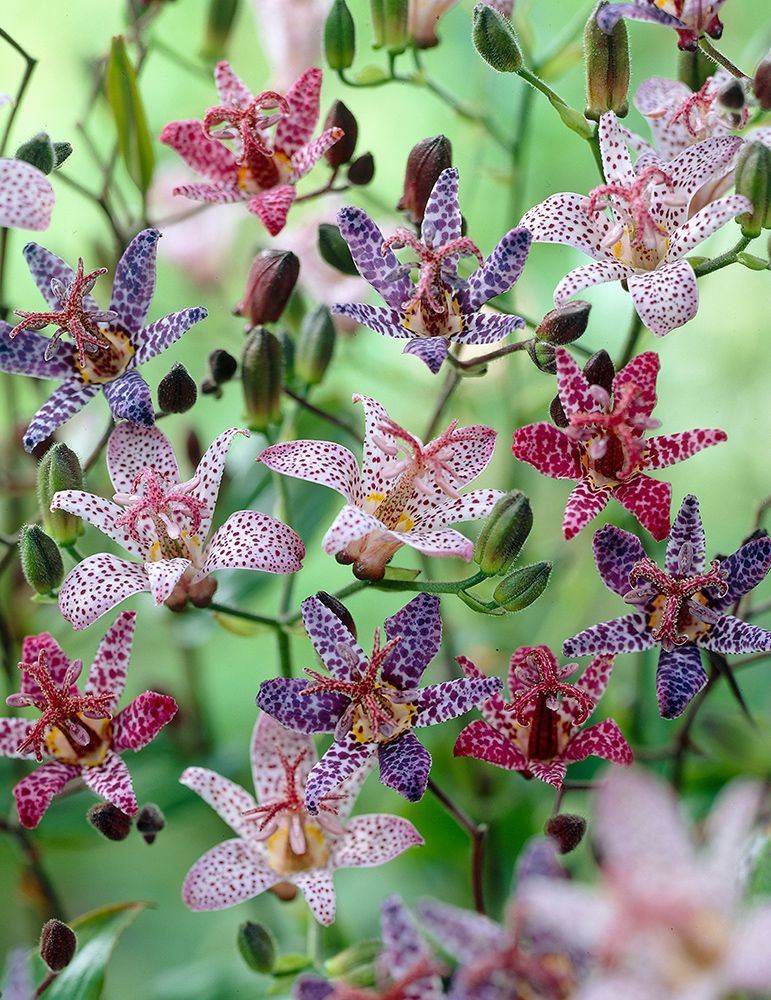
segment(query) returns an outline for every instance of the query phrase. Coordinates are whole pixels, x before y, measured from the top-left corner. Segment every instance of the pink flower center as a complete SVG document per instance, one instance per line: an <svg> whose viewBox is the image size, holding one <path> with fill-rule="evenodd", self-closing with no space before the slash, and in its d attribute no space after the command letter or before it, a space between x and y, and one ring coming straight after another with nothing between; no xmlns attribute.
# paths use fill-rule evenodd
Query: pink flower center
<svg viewBox="0 0 771 1000"><path fill-rule="evenodd" d="M186 557L189 553L182 540L186 537L194 537L200 529L206 504L190 492L199 484L197 479L168 487L160 474L150 466L139 471L132 481L132 494L116 494L115 501L128 509L116 519L116 525L126 528L131 537L139 544L143 544L148 540L140 529L143 521L152 525L152 540L160 543L160 554L162 558ZM189 522L184 531L179 521Z"/></svg>
<svg viewBox="0 0 771 1000"><path fill-rule="evenodd" d="M709 137L720 127L741 128L746 125L749 115L748 108L742 109L741 113L729 117L728 121L724 121L724 113L717 100L717 93L713 77L709 77L699 90L686 97L669 119L669 126L681 120L693 142L701 141Z"/></svg>
<svg viewBox="0 0 771 1000"><path fill-rule="evenodd" d="M240 141L240 162L250 163L254 157L271 157L275 151L267 136L267 130L291 114L291 108L285 97L273 91L267 91L254 96L250 103L244 108L233 105L212 107L205 113L203 127L207 136L218 139L235 139Z"/></svg>
<svg viewBox="0 0 771 1000"><path fill-rule="evenodd" d="M332 993L328 995L328 1000L413 1000L418 994L415 989L416 984L425 979L430 977L443 975L446 971L443 965L429 956L422 956L400 977L385 987L376 990L359 987L343 982L335 983Z"/></svg>

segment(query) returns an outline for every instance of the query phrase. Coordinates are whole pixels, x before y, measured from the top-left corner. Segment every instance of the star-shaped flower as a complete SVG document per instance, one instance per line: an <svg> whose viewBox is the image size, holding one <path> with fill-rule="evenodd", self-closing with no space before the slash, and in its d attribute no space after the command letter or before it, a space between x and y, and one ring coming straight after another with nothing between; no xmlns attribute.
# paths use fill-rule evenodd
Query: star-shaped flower
<svg viewBox="0 0 771 1000"><path fill-rule="evenodd" d="M178 708L173 698L147 690L119 712L115 712L124 690L136 619L135 612L122 612L100 642L82 694L75 685L83 667L80 660L70 661L52 635L45 633L25 638L22 649L22 690L6 700L13 707L35 707L42 715L32 726L28 718L0 718L0 756L47 761L17 784L13 791L21 824L29 828L37 826L54 797L71 781L80 777L93 792L131 816L139 811L130 775L120 755L127 750L142 750L174 716Z"/></svg>
<svg viewBox="0 0 771 1000"><path fill-rule="evenodd" d="M34 243L27 244L23 253L37 286L52 310L48 313L18 313L25 318L14 328L0 321L0 371L42 378L62 381L34 417L24 436L24 447L30 451L77 412L102 388L114 417L149 426L154 423L154 408L149 388L136 369L168 348L192 326L209 315L203 307L185 309L145 324L155 286L155 260L159 231L150 228L139 233L127 248L117 266L109 308L101 311L89 292L104 268L85 275L82 259L75 274L57 255ZM58 328L50 340L36 331L53 322ZM73 346L58 341L64 331L76 341Z"/></svg>
<svg viewBox="0 0 771 1000"><path fill-rule="evenodd" d="M245 201L247 210L260 218L270 234L275 236L283 229L290 208L296 196L295 185L344 133L339 127L327 129L315 139L310 139L318 121L322 72L318 69L308 69L283 96L271 91L253 95L225 61L215 67L215 81L222 105L208 109L203 121L191 120L172 122L164 126L160 140L175 149L188 165L213 182L182 185L175 188L174 193L198 201L217 203ZM234 141L233 150L224 144L225 139ZM275 126L272 139L268 130Z"/></svg>
<svg viewBox="0 0 771 1000"><path fill-rule="evenodd" d="M335 893L332 878L335 869L379 866L402 854L408 848L424 841L408 820L385 814L369 814L347 819L367 771L366 767L351 775L339 789L321 802L317 816L310 816L303 803L305 781L317 757L312 738L288 731L266 715L259 716L251 741L251 761L256 799L239 786L211 770L196 767L185 770L180 782L198 793L236 833L236 837L219 844L200 858L188 872L181 893L188 908L198 911L223 909L254 897L283 881L295 885L303 894L315 918L326 926L335 919Z"/></svg>
<svg viewBox="0 0 771 1000"><path fill-rule="evenodd" d="M477 758L560 787L565 778L567 767L590 756L598 756L617 764L627 766L632 763L632 752L615 721L611 719L582 729L582 725L593 712L609 681L613 665L613 657L596 657L574 685L566 681L579 667L574 663L561 667L547 646L521 647L511 657L509 672L509 689L512 701L507 703L498 692L479 708L484 719L471 722L459 735L454 751L455 756ZM468 678L481 678L487 676L466 657L458 658Z"/></svg>
<svg viewBox="0 0 771 1000"><path fill-rule="evenodd" d="M459 428L454 420L444 432L426 445L392 420L376 400L355 394L353 400L364 405L366 424L361 473L354 455L345 447L332 442L303 440L284 442L265 449L257 459L276 472L331 487L348 501L323 538L324 552L335 554L339 562L353 565L353 574L362 579L381 580L387 564L402 544L430 556L459 556L469 562L473 553L473 543L447 524L462 520L475 520L487 516L502 492L488 489L473 490L461 496L458 492L486 468L494 449L496 431L483 425Z"/></svg>
<svg viewBox="0 0 771 1000"><path fill-rule="evenodd" d="M121 422L110 436L105 456L115 495L113 501L78 490L56 492L50 508L73 512L100 530L141 562L124 560L107 552L91 556L76 565L63 582L59 594L59 610L75 629L83 629L132 594L150 590L157 606L169 600L184 603L187 597L203 606L210 601L216 585L208 575L222 568L241 568L273 573L292 573L300 569L305 547L292 529L272 517L256 511L237 511L209 538L209 534L228 450L235 436L249 432L231 428L217 437L203 456L192 479L182 482L172 446L160 429Z"/></svg>
<svg viewBox="0 0 771 1000"><path fill-rule="evenodd" d="M587 628L565 642L562 649L567 656L632 652L661 646L656 683L661 716L671 719L679 716L708 680L701 661L701 648L727 655L771 650L771 632L743 621L730 612L731 607L763 580L771 567L771 537L752 538L726 559L714 559L706 569L705 538L696 497L689 495L684 499L668 538L663 570L648 557L638 537L615 526L606 526L594 535L594 558L604 584L635 609L628 615Z"/></svg>
<svg viewBox="0 0 771 1000"><path fill-rule="evenodd" d="M715 39L722 37L723 26L717 14L726 0L632 0L632 2L611 4L599 10L597 14L597 23L605 32L610 33L620 18L625 17L635 20L655 22L675 29L678 35L678 47L684 50L695 51L698 47L699 39L703 33Z"/></svg>
<svg viewBox="0 0 771 1000"><path fill-rule="evenodd" d="M725 441L727 436L723 431L700 429L646 438L646 430L660 425L651 415L656 403L656 381L659 369L659 357L655 352L646 352L636 357L614 376L611 394L598 385L591 385L566 348L557 348L557 383L560 402L569 424L564 430L545 422L525 426L514 431L512 451L515 457L532 465L540 472L555 479L576 479L578 483L569 496L563 520L563 532L566 539L571 539L615 497L658 540L665 538L670 528L671 485L651 478L645 471L664 468L685 460L706 447Z"/></svg>
<svg viewBox="0 0 771 1000"><path fill-rule="evenodd" d="M344 315L385 336L410 340L403 352L417 355L436 374L447 356L450 344L484 344L496 342L525 324L519 316L479 311L488 300L509 290L522 273L532 238L525 228L510 229L486 261L474 243L462 234L462 220L458 200L458 170L450 167L439 175L426 206L419 239L409 230L399 228L386 240L374 221L360 209L346 206L338 214L338 223L359 271L387 303L385 308L361 304L337 304L332 312ZM475 257L479 265L467 280L458 275L459 257ZM409 247L417 261L400 264L392 250ZM411 271L418 270L417 285L410 280Z"/></svg>
<svg viewBox="0 0 771 1000"><path fill-rule="evenodd" d="M752 208L750 200L737 194L715 201L690 216L692 197L711 179L725 175L744 141L736 136L716 136L691 146L668 162L632 164L625 132L612 112L601 116L599 134L606 183L594 189L587 198L570 192L553 195L527 212L521 221L536 242L570 244L593 258L593 262L571 271L555 288L554 303L560 307L574 294L593 285L625 279L636 311L653 335L662 336L692 319L699 308L696 276L684 256L724 224Z"/></svg>
<svg viewBox="0 0 771 1000"><path fill-rule="evenodd" d="M464 713L501 689L498 678L462 678L418 688L421 677L441 646L441 623L438 597L421 593L385 622L385 643L381 645L380 632L376 629L372 655L367 655L343 623L316 597L308 598L302 605L304 626L329 675L306 669L309 678L278 678L262 683L256 704L288 728L305 733L333 732L336 740L312 770L306 788L306 803L310 813L317 814L322 798L377 754L381 782L413 802L422 798L427 785L432 757L414 734L413 728L443 723Z"/></svg>

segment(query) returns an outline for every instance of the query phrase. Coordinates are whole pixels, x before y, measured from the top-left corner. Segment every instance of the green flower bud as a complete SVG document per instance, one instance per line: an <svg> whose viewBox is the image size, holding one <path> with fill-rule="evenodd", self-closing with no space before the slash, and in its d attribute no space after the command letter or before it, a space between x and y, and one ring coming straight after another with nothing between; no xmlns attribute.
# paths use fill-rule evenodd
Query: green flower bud
<svg viewBox="0 0 771 1000"><path fill-rule="evenodd" d="M373 179L375 172L375 163L373 155L368 152L355 159L350 165L347 172L347 180L352 184L358 186L363 186L369 184Z"/></svg>
<svg viewBox="0 0 771 1000"><path fill-rule="evenodd" d="M64 578L64 567L59 549L55 542L38 525L24 525L21 530L19 543L21 567L26 581L38 594L47 595L57 590Z"/></svg>
<svg viewBox="0 0 771 1000"><path fill-rule="evenodd" d="M383 947L381 940L369 939L357 943L345 949L329 959L324 964L326 973L331 977L336 979L343 978L347 980L351 973L362 966L372 964L382 951Z"/></svg>
<svg viewBox="0 0 771 1000"><path fill-rule="evenodd" d="M560 853L565 854L572 852L580 843L585 833L587 825L586 821L583 817L573 814L558 814L551 817L545 824L544 832L555 841Z"/></svg>
<svg viewBox="0 0 771 1000"><path fill-rule="evenodd" d="M565 345L576 341L583 335L587 328L591 306L588 302L581 300L575 300L560 308L555 308L545 315L536 330L536 336L542 340L557 345Z"/></svg>
<svg viewBox="0 0 771 1000"><path fill-rule="evenodd" d="M60 491L73 489L78 490L83 489L83 474L78 457L66 444L57 443L47 451L38 465L36 487L38 503L45 531L57 542L62 545L72 545L85 531L80 517L63 510L50 511L50 507L55 494Z"/></svg>
<svg viewBox="0 0 771 1000"><path fill-rule="evenodd" d="M136 818L136 828L148 845L154 843L158 833L164 829L166 824L165 818L162 812L158 806L152 803L148 803L141 808Z"/></svg>
<svg viewBox="0 0 771 1000"><path fill-rule="evenodd" d="M355 24L345 0L335 0L327 17L324 30L324 43L326 59L331 69L340 71L347 69L353 64L355 53Z"/></svg>
<svg viewBox="0 0 771 1000"><path fill-rule="evenodd" d="M229 41L238 12L240 0L210 0L208 8L204 43L201 54L202 58L208 61L214 61L221 58L226 53Z"/></svg>
<svg viewBox="0 0 771 1000"><path fill-rule="evenodd" d="M742 235L748 238L760 236L761 230L771 228L771 150L763 142L753 141L744 143L737 159L735 170L735 190L737 194L746 196L753 204L752 212L739 215L736 220L741 227Z"/></svg>
<svg viewBox="0 0 771 1000"><path fill-rule="evenodd" d="M608 5L609 0L601 0L588 19L584 32L587 104L584 117L598 122L602 114L611 111L624 118L628 112L627 98L630 74L629 47L625 20L620 18L610 33L604 32L597 23L597 13Z"/></svg>
<svg viewBox="0 0 771 1000"><path fill-rule="evenodd" d="M384 35L385 31L384 24L385 13L384 6L384 0L370 0L370 11L373 34L373 48L378 49L382 47L384 43Z"/></svg>
<svg viewBox="0 0 771 1000"><path fill-rule="evenodd" d="M527 348L528 353L536 367L541 371L548 374L556 374L556 348L551 344L545 341L539 340L529 341Z"/></svg>
<svg viewBox="0 0 771 1000"><path fill-rule="evenodd" d="M197 388L195 382L181 363L175 363L167 374L159 383L157 391L158 408L164 413L184 413L191 409L197 400Z"/></svg>
<svg viewBox="0 0 771 1000"><path fill-rule="evenodd" d="M343 238L337 225L328 223L321 223L318 229L317 245L320 255L325 262L343 274L355 276L359 276L359 272L354 262L347 244Z"/></svg>
<svg viewBox="0 0 771 1000"><path fill-rule="evenodd" d="M47 133L40 132L19 147L14 155L16 159L26 161L45 174L50 174L57 165L54 147Z"/></svg>
<svg viewBox="0 0 771 1000"><path fill-rule="evenodd" d="M493 593L494 600L507 611L514 612L520 611L532 604L544 591L548 582L552 567L551 562L543 561L516 570L502 580Z"/></svg>
<svg viewBox="0 0 771 1000"><path fill-rule="evenodd" d="M305 316L295 348L294 369L297 378L308 385L316 385L321 382L332 358L336 336L336 330L329 311L326 306L320 305Z"/></svg>
<svg viewBox="0 0 771 1000"><path fill-rule="evenodd" d="M324 131L335 127L342 129L344 133L343 137L333 144L324 154L327 163L334 169L350 162L354 154L358 136L358 124L356 118L347 106L341 100L335 100L330 108L323 126Z"/></svg>
<svg viewBox="0 0 771 1000"><path fill-rule="evenodd" d="M77 946L77 941L75 933L68 925L57 919L50 919L44 925L41 932L40 945L39 949L41 957L51 971L58 973L68 966L74 957Z"/></svg>
<svg viewBox="0 0 771 1000"><path fill-rule="evenodd" d="M280 339L263 327L255 327L250 333L245 343L241 363L241 376L247 419L250 429L257 431L264 431L272 424L279 421L281 414L281 400L283 369L283 353Z"/></svg>
<svg viewBox="0 0 771 1000"><path fill-rule="evenodd" d="M475 5L473 13L472 40L477 51L490 66L499 72L516 73L522 68L523 58L514 29L510 21L501 12L480 2Z"/></svg>
<svg viewBox="0 0 771 1000"><path fill-rule="evenodd" d="M55 162L54 169L56 169L71 155L73 148L69 142L63 141L58 142L53 142L53 146L55 158Z"/></svg>
<svg viewBox="0 0 771 1000"><path fill-rule="evenodd" d="M382 4L383 14L383 44L390 54L399 54L405 50L410 40L408 26L409 16L409 0L383 0Z"/></svg>
<svg viewBox="0 0 771 1000"><path fill-rule="evenodd" d="M476 542L474 553L474 559L484 573L490 576L501 575L507 572L520 551L532 527L533 517L529 498L522 493L514 490L499 498L485 522Z"/></svg>
<svg viewBox="0 0 771 1000"><path fill-rule="evenodd" d="M246 921L239 926L237 937L237 946L242 957L247 965L256 972L264 974L271 974L275 968L277 950L275 939L268 929L262 925L251 921Z"/></svg>
<svg viewBox="0 0 771 1000"><path fill-rule="evenodd" d="M607 351L601 349L591 356L586 362L583 369L584 374L590 384L599 386L609 393L612 391L613 381L615 377L615 369L612 361Z"/></svg>

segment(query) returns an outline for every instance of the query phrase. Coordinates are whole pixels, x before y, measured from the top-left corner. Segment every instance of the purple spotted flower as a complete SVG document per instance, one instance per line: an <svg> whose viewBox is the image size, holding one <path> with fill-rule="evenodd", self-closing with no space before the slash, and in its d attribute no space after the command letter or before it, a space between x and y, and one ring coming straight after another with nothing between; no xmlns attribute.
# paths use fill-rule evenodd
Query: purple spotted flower
<svg viewBox="0 0 771 1000"><path fill-rule="evenodd" d="M743 621L729 612L731 607L764 579L771 567L771 537L752 538L726 559L714 559L706 568L705 537L696 497L688 495L683 502L668 538L663 570L648 557L638 537L615 526L606 526L594 535L594 556L599 573L606 585L635 609L629 615L589 627L564 643L563 650L567 656L641 651L657 645L661 646L656 682L661 717L670 719L679 716L708 679L701 662L701 648L728 655L771 650L771 632Z"/></svg>
<svg viewBox="0 0 771 1000"><path fill-rule="evenodd" d="M480 311L485 302L509 290L520 275L528 255L531 240L530 233L522 227L509 231L486 261L472 240L462 235L462 219L458 202L458 171L450 167L441 173L427 202L419 239L408 229L399 228L386 240L374 221L360 209L348 206L338 213L338 223L358 269L386 302L385 308L361 304L337 304L332 312L346 316L385 336L410 340L403 352L417 355L436 374L448 354L450 344L484 344L496 342L525 325L521 317ZM458 275L458 261L461 256L477 258L479 266L467 280ZM401 264L392 250L410 248L417 260ZM418 270L417 285L410 280L411 271Z"/></svg>
<svg viewBox="0 0 771 1000"><path fill-rule="evenodd" d="M83 629L132 594L150 590L157 605L165 603L180 609L188 600L201 607L211 602L216 584L208 575L223 568L241 568L273 573L292 573L301 568L304 544L290 527L258 511L236 511L213 535L209 536L228 449L237 434L249 436L248 432L232 428L219 435L204 454L192 479L182 482L173 447L160 429L123 422L112 432L107 445L107 466L115 493L113 501L78 490L60 491L54 495L51 510L66 510L83 518L141 561L128 561L106 552L91 556L76 565L64 580L59 593L59 610L75 629Z"/></svg>
<svg viewBox="0 0 771 1000"><path fill-rule="evenodd" d="M256 704L287 727L305 733L334 733L336 740L311 771L306 788L306 803L311 814L318 813L322 798L377 754L381 782L413 802L422 798L427 785L432 757L414 734L413 728L441 723L465 713L500 690L499 678L462 678L418 688L421 677L439 649L442 630L438 597L421 593L385 622L385 643L381 645L380 631L376 629L372 654L367 655L338 617L314 596L302 604L304 627L329 674L306 669L307 678L278 678L262 683Z"/></svg>
<svg viewBox="0 0 771 1000"><path fill-rule="evenodd" d="M597 24L609 34L622 16L634 20L654 22L673 28L678 33L678 47L684 50L695 51L698 47L700 35L706 34L715 39L722 37L723 28L718 13L726 0L632 0L632 2L611 4L597 12Z"/></svg>
<svg viewBox="0 0 771 1000"><path fill-rule="evenodd" d="M189 909L201 911L224 909L257 896L280 883L291 883L302 892L315 918L326 926L335 920L335 893L332 877L336 869L380 866L424 841L408 820L385 814L370 814L347 818L368 770L366 766L352 773L334 793L321 799L317 816L310 816L304 802L305 782L317 756L312 738L287 730L267 715L259 716L251 741L251 762L256 798L223 776L201 767L187 768L180 782L195 791L214 809L237 836L213 847L195 863L186 876L181 894Z"/></svg>
<svg viewBox="0 0 771 1000"><path fill-rule="evenodd" d="M196 323L208 316L203 307L185 309L145 324L155 286L156 246L161 233L151 228L140 232L127 248L117 266L109 308L101 311L90 293L103 268L85 275L82 260L75 272L55 254L35 243L27 244L23 252L36 284L52 311L48 312L19 312L23 320L13 328L0 320L0 371L62 382L34 417L24 436L24 447L30 451L77 412L102 388L114 417L150 427L154 421L154 409L149 387L136 369L168 348ZM51 341L37 331L50 324L57 326ZM64 332L75 342L64 347L58 342Z"/></svg>
<svg viewBox="0 0 771 1000"><path fill-rule="evenodd" d="M555 305L562 306L573 295L588 287L616 280L625 280L637 313L653 334L661 337L694 318L699 304L696 276L685 255L734 217L751 210L751 201L737 194L713 201L691 216L691 200L707 181L725 175L744 141L736 136L715 136L689 147L668 162L654 160L633 165L628 148L627 134L612 112L601 116L599 138L606 183L595 188L588 197L573 193L556 193L527 212L521 221L536 242L570 244L593 258L592 263L574 269L559 283L554 293Z"/></svg>
<svg viewBox="0 0 771 1000"><path fill-rule="evenodd" d="M177 712L176 702L169 696L147 691L116 713L124 689L132 645L136 614L124 611L106 633L100 643L82 694L75 685L83 667L80 660L70 661L52 635L45 633L25 638L22 649L22 680L20 692L6 699L12 707L33 707L42 714L37 721L17 717L0 719L0 756L46 761L13 789L20 821L28 829L37 826L55 796L72 780L80 778L94 793L132 816L138 809L130 774L120 755L127 750L138 751L148 744Z"/></svg>

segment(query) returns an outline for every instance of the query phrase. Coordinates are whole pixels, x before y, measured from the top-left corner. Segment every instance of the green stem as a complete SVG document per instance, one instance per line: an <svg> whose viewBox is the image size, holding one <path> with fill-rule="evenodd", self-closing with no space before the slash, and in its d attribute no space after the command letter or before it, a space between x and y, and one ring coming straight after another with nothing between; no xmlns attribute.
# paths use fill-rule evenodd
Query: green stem
<svg viewBox="0 0 771 1000"><path fill-rule="evenodd" d="M695 274L697 278L716 271L736 262L738 254L744 250L751 243L751 238L746 237L742 237L735 246L735 247L719 256L706 261L693 268Z"/></svg>
<svg viewBox="0 0 771 1000"><path fill-rule="evenodd" d="M472 370L493 361L515 352L527 349L533 338L528 338L527 340L511 344L482 356L464 362L456 358L452 355L447 356L449 363L455 368L462 371Z"/></svg>
<svg viewBox="0 0 771 1000"><path fill-rule="evenodd" d="M425 442L431 440L437 428L442 416L443 411L449 400L461 381L461 376L457 370L453 369L447 373L443 387L437 400L432 414L429 420L424 437Z"/></svg>
<svg viewBox="0 0 771 1000"><path fill-rule="evenodd" d="M295 401L302 408L337 427L342 430L352 438L359 444L363 444L363 436L351 425L344 420L329 412L309 402L307 399L285 386L283 390L284 394Z"/></svg>
<svg viewBox="0 0 771 1000"><path fill-rule="evenodd" d="M4 297L5 279L7 267L8 253L8 249L10 238L10 229L5 227L0 230L0 320L5 320L11 309L6 305Z"/></svg>
<svg viewBox="0 0 771 1000"><path fill-rule="evenodd" d="M54 885L43 867L39 849L34 842L32 833L21 826L0 817L0 832L5 832L15 839L24 857L30 872L38 888L43 905L41 910L46 918L53 917L65 921L66 919L64 907Z"/></svg>
<svg viewBox="0 0 771 1000"><path fill-rule="evenodd" d="M81 554L74 543L62 546L60 547L64 548L77 564L78 563L82 562L85 557Z"/></svg>
<svg viewBox="0 0 771 1000"><path fill-rule="evenodd" d="M37 60L30 56L22 46L18 43L6 32L0 27L0 38L4 39L26 62L25 70L12 108L6 123L0 143L0 156L4 155L13 125L28 85L37 63Z"/></svg>
<svg viewBox="0 0 771 1000"><path fill-rule="evenodd" d="M463 580L455 582L445 581L405 581L385 579L373 582L372 586L381 589L442 594L459 594L463 591L482 582L488 578L486 573L480 571Z"/></svg>
<svg viewBox="0 0 771 1000"><path fill-rule="evenodd" d="M747 75L743 72L715 47L711 43L706 36L702 36L699 40L699 45L702 50L707 56L727 70L730 74L740 80L744 80L748 79Z"/></svg>
<svg viewBox="0 0 771 1000"><path fill-rule="evenodd" d="M472 844L471 865L471 878L475 909L482 914L486 912L484 900L484 845L488 826L484 824L478 824L473 821L437 786L433 779L429 778L427 788L469 836Z"/></svg>
<svg viewBox="0 0 771 1000"><path fill-rule="evenodd" d="M276 629L281 629L281 623L276 618L267 616L222 604L218 602L213 602L207 606L207 610L258 624L261 624Z"/></svg>

